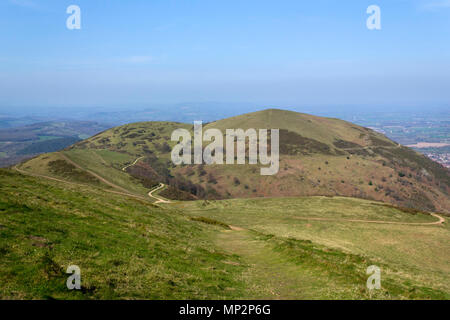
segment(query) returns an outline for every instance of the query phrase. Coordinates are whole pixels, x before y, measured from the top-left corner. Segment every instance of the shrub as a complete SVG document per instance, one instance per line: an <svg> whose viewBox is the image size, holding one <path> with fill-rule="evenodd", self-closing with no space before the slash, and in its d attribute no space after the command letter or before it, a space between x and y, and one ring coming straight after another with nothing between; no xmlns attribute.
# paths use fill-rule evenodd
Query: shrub
<svg viewBox="0 0 450 320"><path fill-rule="evenodd" d="M207 172L205 171L203 165L200 165L197 170L198 174L200 177L206 175Z"/></svg>
<svg viewBox="0 0 450 320"><path fill-rule="evenodd" d="M172 186L169 186L158 194L161 195L161 196L171 200L191 201L196 199L192 194L185 191L183 191Z"/></svg>
<svg viewBox="0 0 450 320"><path fill-rule="evenodd" d="M224 223L210 218L202 217L191 217L190 220L204 223L212 225L215 225L223 227L227 229L231 229L230 226Z"/></svg>
<svg viewBox="0 0 450 320"><path fill-rule="evenodd" d="M215 177L210 173L209 173L207 177L207 181L208 183L217 184L217 181Z"/></svg>

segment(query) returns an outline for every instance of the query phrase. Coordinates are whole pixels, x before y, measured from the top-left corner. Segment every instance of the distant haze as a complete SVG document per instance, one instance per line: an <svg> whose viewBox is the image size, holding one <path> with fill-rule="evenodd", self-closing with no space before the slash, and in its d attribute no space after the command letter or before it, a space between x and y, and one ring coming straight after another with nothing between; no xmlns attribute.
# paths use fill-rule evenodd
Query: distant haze
<svg viewBox="0 0 450 320"><path fill-rule="evenodd" d="M450 97L450 8L443 0L377 1L382 13L382 30L372 32L366 28L367 8L373 1L263 1L151 1L143 0L110 2L78 0L82 17L81 30L68 30L65 25L67 8L74 1L60 0L4 0L0 5L0 114L17 107L44 108L106 107L137 108L195 101L205 103L209 101L245 102L251 106L311 107L348 105L371 109L380 106L410 106L421 107L449 105Z"/></svg>

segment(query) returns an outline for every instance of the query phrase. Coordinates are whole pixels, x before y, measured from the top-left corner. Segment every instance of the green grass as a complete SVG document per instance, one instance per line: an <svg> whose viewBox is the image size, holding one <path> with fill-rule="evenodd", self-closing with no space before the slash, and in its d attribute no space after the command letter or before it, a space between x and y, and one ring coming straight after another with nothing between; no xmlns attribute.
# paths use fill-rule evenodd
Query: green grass
<svg viewBox="0 0 450 320"><path fill-rule="evenodd" d="M85 169L89 169L90 170L111 182L135 194L147 194L147 189L142 186L137 179L135 179L122 170L122 164L136 160L130 156L112 152L107 150L87 150L82 149L78 150L63 151L65 155ZM112 160L113 158L115 162L108 162Z"/></svg>
<svg viewBox="0 0 450 320"><path fill-rule="evenodd" d="M401 222L428 222L434 219L428 215L400 210L378 203L358 199L321 197L276 199L242 199L219 201L176 202L157 207L149 202L106 192L99 188L87 186L83 188L70 184L24 176L9 170L0 170L0 298L7 299L291 299L449 299L448 276L449 257L446 250L449 238L449 226L372 225L343 222L310 221L298 219L305 216L320 217L382 219ZM370 291L365 287L367 266L377 264L382 270L382 291ZM67 276L64 272L69 265L78 265L81 269L82 291L69 291L65 286Z"/></svg>
<svg viewBox="0 0 450 320"><path fill-rule="evenodd" d="M370 291L366 287L367 276L366 268L374 263L366 257L349 253L315 244L310 241L278 237L253 231L242 230L234 232L224 232L218 236L217 243L230 252L239 255L244 263L250 266L244 273L242 279L248 289L245 298L254 299L374 299L449 299L448 293L428 287L428 283L422 284L413 283L399 274L393 274L387 265L376 263L382 269L382 289Z"/></svg>
<svg viewBox="0 0 450 320"><path fill-rule="evenodd" d="M207 127L223 128L283 128L288 131L287 155L282 155L278 176L260 177L258 166L244 165L205 166L203 172L194 166L173 167L170 162L170 134L176 128L192 129L192 125L163 122L134 123L108 130L77 144L61 153L41 155L19 166L28 172L92 185L84 188L70 184L26 177L3 170L0 175L0 233L1 237L0 260L0 298L80 298L219 299L223 298L300 299L450 299L449 225L407 225L403 223L428 223L436 221L435 217L417 210L396 208L381 202L334 196L341 195L384 201L411 207L448 211L449 202L446 172L440 181L427 162L393 145L383 136L343 121L275 110L267 110L211 123ZM133 193L146 197L149 189L121 169L143 155L145 165L174 176L178 174L196 184L212 188L223 197L240 199L217 201L175 202L153 206L147 201L107 193L105 182L92 181L86 169ZM67 292L64 285L66 277L62 272L70 263L81 266L84 288L81 292ZM365 286L367 267L372 264L382 267L382 291L368 291ZM297 156L304 151L297 148L298 141L308 141L308 151L319 149L315 154ZM63 154L86 171L62 164ZM345 148L352 148L356 144L371 147L344 154ZM347 220L384 221L404 224L379 224ZM322 152L327 145L335 154Z"/></svg>
<svg viewBox="0 0 450 320"><path fill-rule="evenodd" d="M139 122L109 129L69 148L64 153L81 167L90 170L132 193L143 195L148 191L139 180L120 170L138 158L143 157L142 162L146 164L138 170L138 175L152 175L152 180L169 184L169 179L184 191L190 190L201 198L223 198L280 197L326 195L337 195L377 200L401 206L418 208L423 210L449 212L450 204L449 173L434 162L394 143L379 133L341 120L320 117L288 111L270 109L221 120L206 124L204 130L215 128L223 130L241 128L280 128L280 172L276 175L262 177L259 173L260 165L235 165L205 166L205 175L198 174L198 166L174 166L170 158L170 150L176 143L169 140L174 129L182 128L192 131L192 124L168 122ZM181 181L178 176L196 185L195 189L186 187L186 181ZM232 182L237 175L241 183L237 186ZM160 176L156 179L151 168ZM401 171L405 176L398 176ZM184 199L188 197L175 197Z"/></svg>
<svg viewBox="0 0 450 320"><path fill-rule="evenodd" d="M250 128L260 128L267 129L276 128L285 129L299 134L305 137L312 139L331 145L337 136L344 140L363 142L359 137L360 132L354 129L356 126L345 121L336 119L319 117L306 114L289 111L273 109L266 110L245 114L213 122L207 125L206 128L217 128L225 131L226 129L239 128L245 129ZM328 130L322 130L325 125Z"/></svg>
<svg viewBox="0 0 450 320"><path fill-rule="evenodd" d="M210 218L200 217L191 217L190 220L204 223L212 225L215 225L220 226L226 229L230 229L229 225L228 225L224 223Z"/></svg>
<svg viewBox="0 0 450 320"><path fill-rule="evenodd" d="M355 273L347 279L359 279L361 273L354 270L361 270L369 266L369 262L383 267L383 272L393 286L384 298L393 297L412 298L408 293L411 288L415 293L414 298L426 298L428 289L434 292L432 296L438 298L449 297L450 289L450 256L447 251L450 240L450 229L447 223L441 226L427 226L376 224L340 221L345 219L370 220L415 223L424 223L436 221L435 217L415 212L407 212L376 202L351 198L329 197L306 197L304 198L242 199L211 201L179 202L173 205L190 215L207 217L248 231L263 236L268 236L266 245L281 253L290 260L295 256L296 248L310 242L313 249L319 247L321 251L336 250L342 258L340 267L337 259L330 268L342 272L352 257L363 257L367 261L356 268L350 267ZM367 297L365 293L357 294L362 284L354 280L353 286L348 286L349 290L357 290L353 293L345 292L334 295L322 295L322 297ZM321 221L307 220L303 218L320 218L333 219L337 221ZM312 275L324 274L324 270L313 270L309 270ZM301 255L310 263L318 265L305 256L304 251ZM227 241L219 241L224 247L228 247ZM410 283L409 288L403 283ZM339 288L343 285L333 285Z"/></svg>
<svg viewBox="0 0 450 320"><path fill-rule="evenodd" d="M57 175L65 177L74 182L78 182L96 185L100 185L100 181L96 178L85 171L77 168L73 165L64 160L60 159L62 160L57 160L49 162L49 171Z"/></svg>
<svg viewBox="0 0 450 320"><path fill-rule="evenodd" d="M78 187L24 176L5 170L0 170L0 284L0 299L134 299L138 298L153 299L212 299L237 298L243 295L244 287L238 280L242 269L237 257L225 253L210 243L210 236L218 228L192 221L170 210L163 210L143 201L104 192L98 189L87 187L82 190ZM68 276L64 272L69 265L78 265L81 269L82 291L68 291L65 285Z"/></svg>

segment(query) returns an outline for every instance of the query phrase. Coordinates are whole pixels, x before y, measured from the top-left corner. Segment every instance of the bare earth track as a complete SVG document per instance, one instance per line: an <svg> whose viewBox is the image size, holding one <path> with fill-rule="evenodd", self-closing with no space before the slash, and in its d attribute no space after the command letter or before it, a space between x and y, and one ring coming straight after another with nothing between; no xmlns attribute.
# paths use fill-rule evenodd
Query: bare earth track
<svg viewBox="0 0 450 320"><path fill-rule="evenodd" d="M61 153L59 153L64 160L73 165L77 168L79 169L87 172L104 183L108 185L121 191L121 192L128 193L128 190L125 189L107 180L94 172L91 171L82 167L78 164L70 159L68 157Z"/></svg>
<svg viewBox="0 0 450 320"><path fill-rule="evenodd" d="M397 222L370 220L348 219L338 219L324 218L302 217L298 217L295 219L314 221L323 221L344 222L366 223L385 224L407 225L409 225L426 226L443 224L446 220L442 217L434 213L430 213L431 216L438 218L438 221L427 223L413 223L401 222Z"/></svg>
<svg viewBox="0 0 450 320"><path fill-rule="evenodd" d="M14 165L13 169L22 174L25 175L42 178L67 184L81 186L89 186L87 185L68 181L52 177L28 172L21 169ZM112 190L102 189L102 191L103 191L116 194L140 199L147 200L147 198L142 196L137 195L126 192L121 192Z"/></svg>
<svg viewBox="0 0 450 320"><path fill-rule="evenodd" d="M298 217L297 219L303 220L318 221L346 222L359 223L388 224L402 225L421 226L441 225L446 221L443 217L434 213L430 213L430 215L438 219L438 221L425 223L416 223L398 222L378 220L341 219L322 218L312 217ZM106 184L121 191L116 191L103 189L104 191L117 194L143 199L147 199L145 197L129 193L126 189L116 185L97 174L89 170L83 168L63 154L59 153L65 160L79 169L87 172ZM51 180L74 185L84 185L77 183L71 182L43 175L35 174L22 170L16 166L12 168L21 173L21 174L44 178ZM156 200L153 204L164 203L169 204L171 201L154 195L155 192L161 190L166 186L161 182L160 185L147 193L149 197ZM142 157L138 158L131 164L122 168L123 172L127 168L136 164ZM233 227L232 230L244 230L238 227Z"/></svg>
<svg viewBox="0 0 450 320"><path fill-rule="evenodd" d="M160 185L154 189L149 192L148 195L148 196L157 200L155 203L155 204L160 203L171 203L171 201L161 198L158 197L153 195L153 193L165 187L166 186L162 183L160 183Z"/></svg>
<svg viewBox="0 0 450 320"><path fill-rule="evenodd" d="M122 168L122 171L126 171L127 168L133 166L140 160L144 158L144 156L137 158L134 162Z"/></svg>

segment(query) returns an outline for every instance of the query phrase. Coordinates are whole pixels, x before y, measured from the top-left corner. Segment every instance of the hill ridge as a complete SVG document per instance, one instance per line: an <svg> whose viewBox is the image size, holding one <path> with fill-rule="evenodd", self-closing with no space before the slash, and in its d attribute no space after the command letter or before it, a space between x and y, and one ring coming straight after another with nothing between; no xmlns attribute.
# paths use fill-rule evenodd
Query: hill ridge
<svg viewBox="0 0 450 320"><path fill-rule="evenodd" d="M263 178L256 174L258 167L250 165L202 165L176 166L171 162L170 151L176 143L169 140L174 129L183 128L192 132L193 125L166 121L133 123L109 129L95 136L77 143L62 152L65 156L89 170L132 192L144 195L154 186L163 183L169 186L161 195L170 199L218 198L235 198L303 196L323 195L356 197L377 200L403 207L410 207L428 211L450 212L449 186L450 182L450 172L438 164L410 149L396 143L379 133L343 120L322 117L272 108L206 123L203 129L216 128L223 132L227 129L280 128L280 171L275 177ZM45 167L43 156L27 163L31 170L37 166ZM133 166L128 166L138 158L143 158ZM101 158L103 163L99 163L97 158Z"/></svg>

